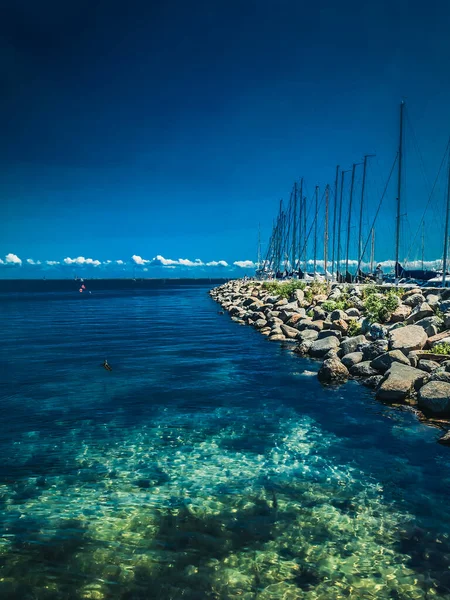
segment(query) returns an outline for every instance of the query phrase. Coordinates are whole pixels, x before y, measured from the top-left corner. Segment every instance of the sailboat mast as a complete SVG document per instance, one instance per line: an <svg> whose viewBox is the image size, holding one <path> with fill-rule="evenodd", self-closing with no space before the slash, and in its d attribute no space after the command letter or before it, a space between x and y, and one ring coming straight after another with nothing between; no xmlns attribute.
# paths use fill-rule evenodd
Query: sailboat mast
<svg viewBox="0 0 450 600"><path fill-rule="evenodd" d="M344 179L346 171L341 171L341 183L339 205L338 230L337 249L337 256L336 275L336 279L339 280L340 257L341 243L341 237L342 215L342 205L343 195Z"/></svg>
<svg viewBox="0 0 450 600"><path fill-rule="evenodd" d="M398 178L397 201L396 231L395 260L395 279L398 284L399 271L398 273L400 244L400 222L401 216L400 212L401 208L401 195L402 173L403 144L403 127L404 105L404 101L402 101L400 105L400 125L399 138L398 161Z"/></svg>
<svg viewBox="0 0 450 600"><path fill-rule="evenodd" d="M327 185L325 192L325 220L324 243L324 266L325 280L327 277L327 269L328 247L329 238L328 235L328 229L329 207L329 185Z"/></svg>
<svg viewBox="0 0 450 600"><path fill-rule="evenodd" d="M257 268L260 269L261 267L261 233L260 222L258 225L258 239L257 258Z"/></svg>
<svg viewBox="0 0 450 600"><path fill-rule="evenodd" d="M304 206L303 215L304 221L303 225L304 229L304 266L305 274L307 271L307 232L306 234L307 228L307 217L306 202L306 198L305 196L303 200L304 202Z"/></svg>
<svg viewBox="0 0 450 600"><path fill-rule="evenodd" d="M442 286L445 287L446 281L447 264L448 246L449 225L450 207L450 151L449 153L448 181L447 190L446 215L444 238L443 268Z"/></svg>
<svg viewBox="0 0 450 600"><path fill-rule="evenodd" d="M375 272L374 271L374 267L375 249L375 232L374 228L372 228L371 235L372 239L371 240L371 267L370 265L371 273Z"/></svg>
<svg viewBox="0 0 450 600"><path fill-rule="evenodd" d="M354 184L355 176L356 164L353 164L352 169L352 173L350 193L349 204L349 210L348 221L347 232L346 255L346 276L348 272L349 260L350 234L351 224L351 216L353 196Z"/></svg>
<svg viewBox="0 0 450 600"><path fill-rule="evenodd" d="M303 201L303 179L302 177L300 182L299 201L299 221L298 226L299 230L298 251L298 262L299 272L301 267L302 254L302 250L303 238L302 233Z"/></svg>
<svg viewBox="0 0 450 600"><path fill-rule="evenodd" d="M331 272L334 272L336 236L336 219L337 213L338 191L339 167L338 164L336 168L336 173L334 191L334 207L333 224L332 247Z"/></svg>
<svg viewBox="0 0 450 600"><path fill-rule="evenodd" d="M422 272L424 269L424 236L425 226L425 222L423 222L422 225L422 230L421 249L421 264Z"/></svg>
<svg viewBox="0 0 450 600"><path fill-rule="evenodd" d="M314 231L314 278L316 278L317 270L317 237L318 215L318 187L316 184L315 191L315 208Z"/></svg>
<svg viewBox="0 0 450 600"><path fill-rule="evenodd" d="M297 229L297 181L294 184L294 190L293 223L293 229L292 236L293 234L292 247L292 271L295 271L296 265L296 259L297 241L296 237Z"/></svg>
<svg viewBox="0 0 450 600"><path fill-rule="evenodd" d="M363 251L362 228L363 217L364 197L366 180L367 164L367 159L373 155L365 155L363 165L363 173L361 193L360 211L359 222L359 232L358 236L359 242L358 263L360 266L363 258Z"/></svg>

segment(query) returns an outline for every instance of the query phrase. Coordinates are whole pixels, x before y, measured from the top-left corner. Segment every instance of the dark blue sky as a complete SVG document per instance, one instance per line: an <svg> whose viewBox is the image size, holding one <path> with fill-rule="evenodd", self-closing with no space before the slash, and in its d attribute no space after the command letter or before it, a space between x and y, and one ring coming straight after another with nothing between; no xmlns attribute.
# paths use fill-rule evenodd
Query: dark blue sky
<svg viewBox="0 0 450 600"><path fill-rule="evenodd" d="M0 258L11 253L21 258L24 275L26 259L63 262L64 258L90 257L101 262L119 259L132 264L133 254L149 261L159 255L171 260L234 261L255 260L258 222L267 241L280 197L287 199L294 179L304 175L308 190L333 182L336 163L348 169L366 153L377 153L370 166L367 224L396 152L399 101L406 96L408 117L405 147L405 193L402 256L407 255L428 197L413 131L430 183L434 180L450 131L450 3L443 1L382 0L369 4L355 0L332 1L170 1L146 2L17 0L2 10L0 29L0 68L2 87L0 98L0 191L1 195ZM426 219L426 256L430 259L440 257L445 180L442 175ZM377 259L393 258L395 186L391 186L377 226ZM217 268L191 267L198 274Z"/></svg>

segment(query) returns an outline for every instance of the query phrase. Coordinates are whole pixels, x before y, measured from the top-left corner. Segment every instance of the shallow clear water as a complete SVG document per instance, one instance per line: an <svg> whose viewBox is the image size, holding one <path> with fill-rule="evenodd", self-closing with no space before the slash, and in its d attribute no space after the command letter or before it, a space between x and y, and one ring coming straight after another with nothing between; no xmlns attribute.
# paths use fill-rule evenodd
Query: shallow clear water
<svg viewBox="0 0 450 600"><path fill-rule="evenodd" d="M419 423L412 413L379 405L367 390L353 383L336 390L323 389L314 376L318 364L299 357L249 328L234 324L207 295L208 285L170 285L139 291L97 291L89 297L72 292L0 294L0 407L1 411L0 454L0 598L41 599L195 599L208 598L227 599L450 598L450 449L435 444L440 432ZM113 367L111 374L100 367L105 357Z"/></svg>

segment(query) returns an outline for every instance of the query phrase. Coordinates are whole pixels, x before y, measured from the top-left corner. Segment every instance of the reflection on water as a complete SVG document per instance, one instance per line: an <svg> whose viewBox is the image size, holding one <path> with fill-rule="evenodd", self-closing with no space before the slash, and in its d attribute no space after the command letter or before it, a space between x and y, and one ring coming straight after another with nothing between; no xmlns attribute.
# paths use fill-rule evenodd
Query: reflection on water
<svg viewBox="0 0 450 600"><path fill-rule="evenodd" d="M0 302L5 342L1 355L2 430L0 476L0 598L229 599L450 598L450 511L448 504L450 475L448 450L435 444L436 432L419 424L411 414L382 407L363 389L353 384L335 391L322 389L310 372L316 368L248 329L237 327L207 298L204 287L136 296L123 295L106 296L88 306L63 295L46 304L31 298L19 306L5 297ZM106 350L114 371L110 374L100 368Z"/></svg>

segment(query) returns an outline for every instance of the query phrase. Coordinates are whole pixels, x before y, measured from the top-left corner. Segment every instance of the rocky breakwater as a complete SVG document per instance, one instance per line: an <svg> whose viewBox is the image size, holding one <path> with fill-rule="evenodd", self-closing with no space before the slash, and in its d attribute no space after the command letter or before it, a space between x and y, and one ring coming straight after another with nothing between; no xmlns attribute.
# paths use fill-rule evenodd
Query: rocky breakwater
<svg viewBox="0 0 450 600"><path fill-rule="evenodd" d="M237 323L251 325L270 340L292 343L295 353L324 361L317 375L324 385L340 384L352 378L374 389L377 398L385 402L410 404L419 408L426 417L450 419L450 290L385 288L368 285L350 285L292 282L247 282L235 280L211 290L210 294ZM450 443L450 434L441 439L445 443Z"/></svg>

